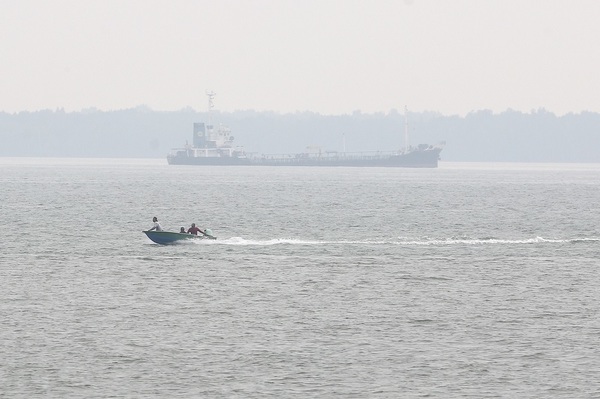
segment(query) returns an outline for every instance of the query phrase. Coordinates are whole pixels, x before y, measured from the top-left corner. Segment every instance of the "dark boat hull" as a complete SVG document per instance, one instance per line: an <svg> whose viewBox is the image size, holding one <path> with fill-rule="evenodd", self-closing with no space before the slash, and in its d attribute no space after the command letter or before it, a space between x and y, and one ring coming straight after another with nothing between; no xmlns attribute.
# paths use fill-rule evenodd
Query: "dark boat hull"
<svg viewBox="0 0 600 399"><path fill-rule="evenodd" d="M196 235L183 233L160 231L143 231L150 240L158 244L165 245L179 243L186 241L192 240L209 239L216 239L216 237L203 235Z"/></svg>

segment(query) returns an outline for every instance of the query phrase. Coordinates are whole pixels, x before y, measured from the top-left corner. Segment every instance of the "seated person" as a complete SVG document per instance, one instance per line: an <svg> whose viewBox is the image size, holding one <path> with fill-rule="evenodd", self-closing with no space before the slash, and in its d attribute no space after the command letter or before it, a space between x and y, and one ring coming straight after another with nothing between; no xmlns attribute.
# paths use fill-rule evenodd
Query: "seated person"
<svg viewBox="0 0 600 399"><path fill-rule="evenodd" d="M163 230L161 226L158 221L157 217L155 217L153 218L154 226L148 230L150 231L154 230L159 231L163 231Z"/></svg>
<svg viewBox="0 0 600 399"><path fill-rule="evenodd" d="M188 233L196 235L200 232L202 233L202 230L200 228L196 227L195 223L192 223L190 228L187 230L187 234Z"/></svg>

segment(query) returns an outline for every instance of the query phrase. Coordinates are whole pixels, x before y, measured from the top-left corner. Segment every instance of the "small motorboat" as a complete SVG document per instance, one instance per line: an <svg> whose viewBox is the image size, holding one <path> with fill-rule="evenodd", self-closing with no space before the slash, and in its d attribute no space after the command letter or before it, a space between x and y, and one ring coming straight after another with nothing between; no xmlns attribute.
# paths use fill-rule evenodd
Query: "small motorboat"
<svg viewBox="0 0 600 399"><path fill-rule="evenodd" d="M212 236L211 232L207 230L198 235L189 234L185 233L174 232L160 231L149 230L147 231L143 231L150 240L158 244L165 245L169 244L173 244L184 241L189 240L194 240L207 239L216 240L216 237Z"/></svg>

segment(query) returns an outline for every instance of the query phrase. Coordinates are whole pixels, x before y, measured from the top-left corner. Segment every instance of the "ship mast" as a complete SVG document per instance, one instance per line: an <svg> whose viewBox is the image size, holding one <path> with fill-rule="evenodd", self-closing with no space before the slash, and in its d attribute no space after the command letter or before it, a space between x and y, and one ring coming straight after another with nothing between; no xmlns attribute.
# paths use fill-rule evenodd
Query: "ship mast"
<svg viewBox="0 0 600 399"><path fill-rule="evenodd" d="M216 94L212 91L213 90L209 91L207 89L206 94L208 98L208 125L212 127L212 110L214 107L214 103L213 101Z"/></svg>
<svg viewBox="0 0 600 399"><path fill-rule="evenodd" d="M408 110L406 105L405 107L405 129L404 136L405 146L405 153L409 152L409 143L408 124Z"/></svg>

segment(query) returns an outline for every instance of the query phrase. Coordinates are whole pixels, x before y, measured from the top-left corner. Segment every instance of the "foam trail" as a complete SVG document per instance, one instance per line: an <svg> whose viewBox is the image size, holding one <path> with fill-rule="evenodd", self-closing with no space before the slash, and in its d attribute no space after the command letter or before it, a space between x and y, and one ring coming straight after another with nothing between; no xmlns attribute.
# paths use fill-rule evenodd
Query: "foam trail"
<svg viewBox="0 0 600 399"><path fill-rule="evenodd" d="M546 243L566 243L589 242L595 242L600 241L600 238L593 237L587 238L559 239L555 238L551 239L540 237L539 236L534 238L512 239L486 238L473 238L465 237L441 239L431 239L426 237L419 240L408 240L402 237L398 237L401 240L394 243L398 245L416 245L414 246L421 245L425 246L430 245L438 246L461 245L510 245Z"/></svg>
<svg viewBox="0 0 600 399"><path fill-rule="evenodd" d="M515 245L565 243L598 242L600 238L594 237L572 238L568 239L544 238L539 236L532 238L504 239L489 237L480 238L462 237L438 238L421 237L417 238L399 237L395 240L310 240L287 238L277 238L261 240L251 239L247 239L240 237L233 237L214 241L212 240L198 240L193 242L197 244L210 245L251 246L266 246L289 245L309 246L318 245L353 245L357 246L366 245L389 245L412 246L441 246L464 245Z"/></svg>
<svg viewBox="0 0 600 399"><path fill-rule="evenodd" d="M210 244L217 244L239 246L263 246L286 245L302 245L307 246L311 245L344 244L365 244L365 241L330 241L308 240L284 238L279 238L263 240L250 240L239 237L234 237L227 239L214 241Z"/></svg>

